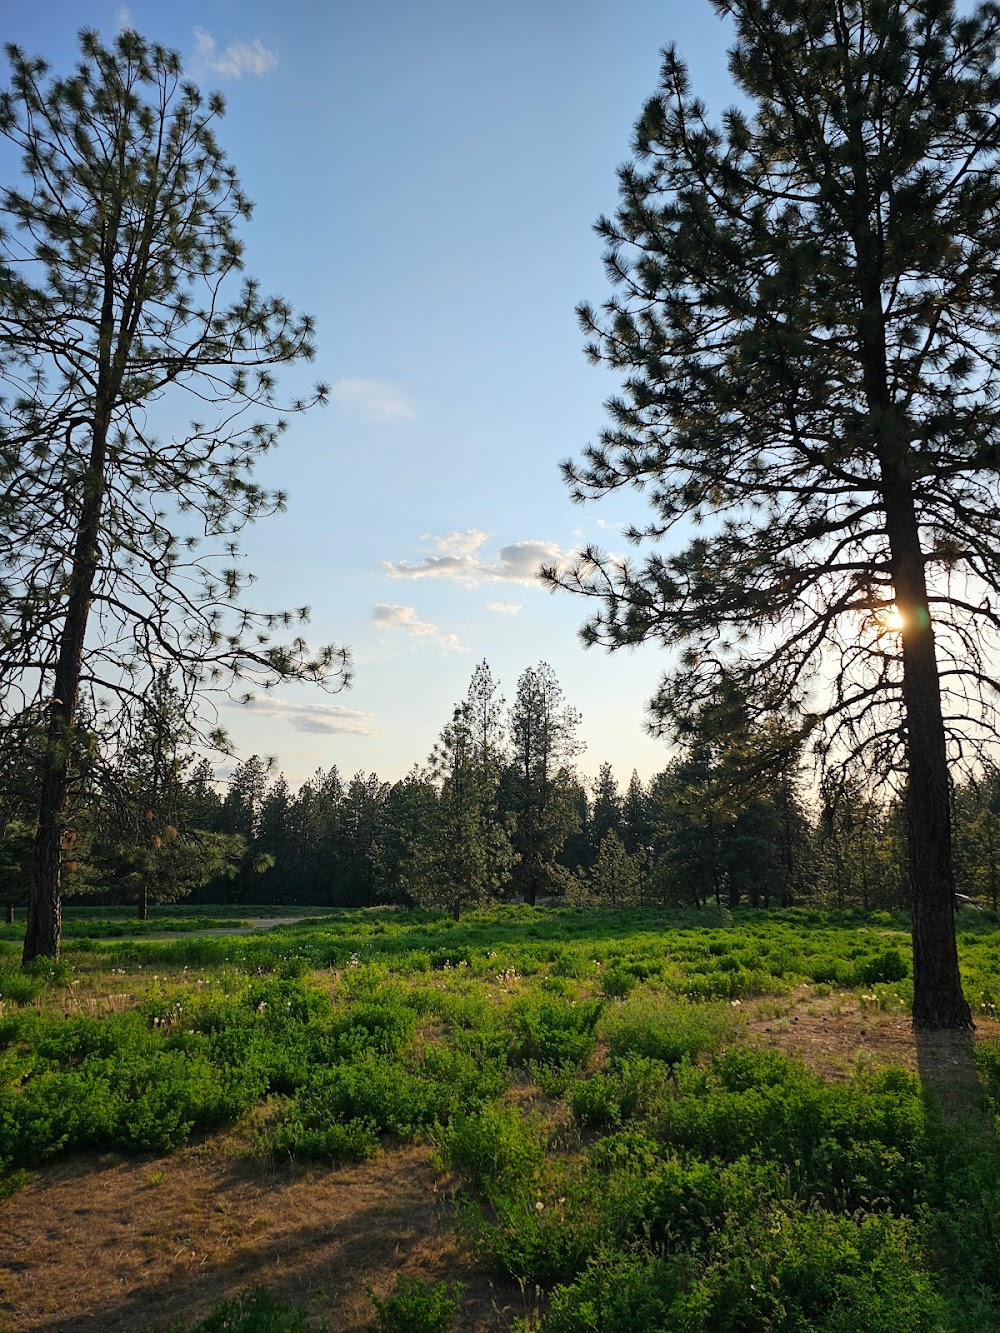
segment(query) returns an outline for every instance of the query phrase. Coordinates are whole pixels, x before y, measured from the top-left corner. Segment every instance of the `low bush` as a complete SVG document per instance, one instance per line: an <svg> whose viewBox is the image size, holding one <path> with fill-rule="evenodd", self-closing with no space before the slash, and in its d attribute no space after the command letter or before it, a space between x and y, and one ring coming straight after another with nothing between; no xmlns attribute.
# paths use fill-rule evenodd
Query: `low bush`
<svg viewBox="0 0 1000 1333"><path fill-rule="evenodd" d="M433 1284L419 1278L411 1278L404 1274L398 1278L393 1292L386 1298L371 1297L377 1315L371 1327L376 1333L447 1333L459 1313L463 1286L442 1281Z"/></svg>
<svg viewBox="0 0 1000 1333"><path fill-rule="evenodd" d="M730 1006L691 1003L654 994L643 994L606 1010L599 1027L599 1034L613 1056L644 1056L672 1065L714 1050L733 1038L737 1030L737 1021Z"/></svg>
<svg viewBox="0 0 1000 1333"><path fill-rule="evenodd" d="M263 1287L257 1287L241 1293L234 1298L219 1301L208 1316L190 1327L190 1333L310 1333L312 1327L301 1310L279 1304ZM180 1324L174 1324L172 1333L183 1333ZM321 1333L317 1327L314 1333Z"/></svg>
<svg viewBox="0 0 1000 1333"><path fill-rule="evenodd" d="M543 1160L544 1142L543 1133L538 1122L526 1120L516 1108L501 1102L492 1102L470 1112L458 1112L452 1116L449 1126L437 1139L445 1164L476 1187L487 1192L505 1191L516 1181L533 1175Z"/></svg>
<svg viewBox="0 0 1000 1333"><path fill-rule="evenodd" d="M512 1065L524 1067L531 1061L555 1067L581 1067L590 1056L596 1043L595 1028L604 1006L596 999L569 1006L546 996L531 995L515 1001L511 1008L509 1018L511 1033L510 1058Z"/></svg>

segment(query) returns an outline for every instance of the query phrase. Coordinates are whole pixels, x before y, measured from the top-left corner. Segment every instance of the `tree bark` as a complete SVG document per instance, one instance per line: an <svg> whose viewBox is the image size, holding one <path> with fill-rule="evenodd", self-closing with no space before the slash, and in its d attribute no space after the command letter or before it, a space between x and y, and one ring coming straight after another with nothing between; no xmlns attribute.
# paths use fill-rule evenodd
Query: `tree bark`
<svg viewBox="0 0 1000 1333"><path fill-rule="evenodd" d="M148 887L144 881L140 888L137 909L137 919L140 921L146 921L148 916Z"/></svg>
<svg viewBox="0 0 1000 1333"><path fill-rule="evenodd" d="M62 843L69 787L71 754L84 648L94 580L96 576L101 515L105 486L106 424L96 422L81 513L73 555L71 587L54 678L54 697L49 707L49 720L39 804L39 817L32 855L29 885L28 918L22 964L40 955L58 958L61 928L60 879Z"/></svg>
<svg viewBox="0 0 1000 1333"><path fill-rule="evenodd" d="M15 910L14 905L11 901L6 904L6 925L13 925L15 922Z"/></svg>
<svg viewBox="0 0 1000 1333"><path fill-rule="evenodd" d="M903 694L908 776L906 806L913 933L914 996L913 1026L920 1029L973 1027L971 1012L963 993L955 938L950 786L940 687L922 551L912 492L907 480L883 471L887 529L891 551L893 584L902 621Z"/></svg>

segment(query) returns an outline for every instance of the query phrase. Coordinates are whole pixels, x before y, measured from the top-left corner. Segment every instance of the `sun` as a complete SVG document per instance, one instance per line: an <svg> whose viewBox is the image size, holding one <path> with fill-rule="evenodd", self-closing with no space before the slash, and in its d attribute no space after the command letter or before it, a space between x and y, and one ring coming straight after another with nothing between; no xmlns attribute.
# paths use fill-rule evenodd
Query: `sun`
<svg viewBox="0 0 1000 1333"><path fill-rule="evenodd" d="M877 613L877 620L883 630L897 633L902 631L904 627L904 618L898 607L893 604Z"/></svg>

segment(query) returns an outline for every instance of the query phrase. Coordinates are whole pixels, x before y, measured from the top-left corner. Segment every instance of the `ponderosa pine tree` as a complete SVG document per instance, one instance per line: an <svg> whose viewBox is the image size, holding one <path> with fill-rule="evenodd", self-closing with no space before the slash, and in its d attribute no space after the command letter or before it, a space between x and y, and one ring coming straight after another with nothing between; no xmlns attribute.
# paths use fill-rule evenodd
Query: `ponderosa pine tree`
<svg viewBox="0 0 1000 1333"><path fill-rule="evenodd" d="M216 93L206 100L182 76L178 55L125 30L106 48L92 31L81 33L81 61L71 77L50 79L47 64L9 45L10 85L0 96L0 134L22 154L24 186L0 190L0 571L0 698L4 722L42 711L45 734L24 959L58 953L60 929L60 851L81 701L100 719L99 698L130 707L163 664L173 670L190 716L202 690L294 678L339 685L346 681L347 654L331 646L312 654L300 638L282 646L271 636L307 613L261 615L241 603L247 582L234 535L246 524L283 506L285 498L253 483L252 466L282 432L273 367L313 357L313 322L242 276L242 245L236 230L252 209L213 134L224 103ZM196 418L176 434L181 398L158 439L156 404L183 387ZM325 396L321 385L311 398L287 405L299 411Z"/></svg>
<svg viewBox="0 0 1000 1333"><path fill-rule="evenodd" d="M577 710L567 705L552 668L545 662L522 673L508 718L509 762L505 774L505 805L514 818L513 845L518 857L514 875L524 902L534 906L538 893L566 887L567 877L557 859L568 836L580 825L576 807L577 789L570 766L573 757L584 748L576 736L581 718Z"/></svg>
<svg viewBox="0 0 1000 1333"><path fill-rule="evenodd" d="M635 542L678 536L678 550L620 563L592 549L568 575L549 570L550 581L597 600L583 637L616 648L654 639L681 649L678 671L666 679L652 707L659 723L697 711L726 673L766 711L797 707L803 731L822 727L823 742L905 769L913 932L916 1027L966 1027L972 1020L961 987L954 933L948 749L996 733L994 647L1000 630L1000 350L1000 8L988 3L960 16L951 0L712 0L715 10L736 25L729 66L743 104L712 124L675 50L665 51L661 86L636 125L633 160L620 170L621 204L615 217L598 222L616 294L602 310L580 308L594 359L625 373L624 394L609 403L611 423L582 465L566 464L567 479L580 500L632 485L643 488L654 514Z"/></svg>
<svg viewBox="0 0 1000 1333"><path fill-rule="evenodd" d="M485 747L470 699L455 707L450 722L444 727L429 759L429 769L438 786L434 813L412 841L403 880L407 894L424 906L449 906L455 920L459 920L463 906L483 903L498 898L509 882L515 858L507 831L496 815L500 772L489 747Z"/></svg>

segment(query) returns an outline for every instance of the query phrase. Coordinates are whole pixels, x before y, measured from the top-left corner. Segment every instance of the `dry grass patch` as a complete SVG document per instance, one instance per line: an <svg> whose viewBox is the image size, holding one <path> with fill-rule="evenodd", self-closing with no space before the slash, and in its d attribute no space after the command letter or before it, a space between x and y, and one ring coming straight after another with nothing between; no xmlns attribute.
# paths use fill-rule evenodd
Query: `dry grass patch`
<svg viewBox="0 0 1000 1333"><path fill-rule="evenodd" d="M264 1284L278 1301L302 1307L341 1333L360 1330L373 1316L367 1289L386 1296L399 1273L466 1283L458 1329L478 1333L506 1328L524 1303L516 1284L491 1284L473 1270L455 1246L451 1200L425 1146L383 1152L375 1161L336 1170L315 1166L273 1170L240 1155L232 1137L216 1137L164 1158L119 1160L79 1154L44 1170L0 1209L0 1325L6 1333L161 1333L180 1317L185 1327L220 1299L251 1285Z"/></svg>

